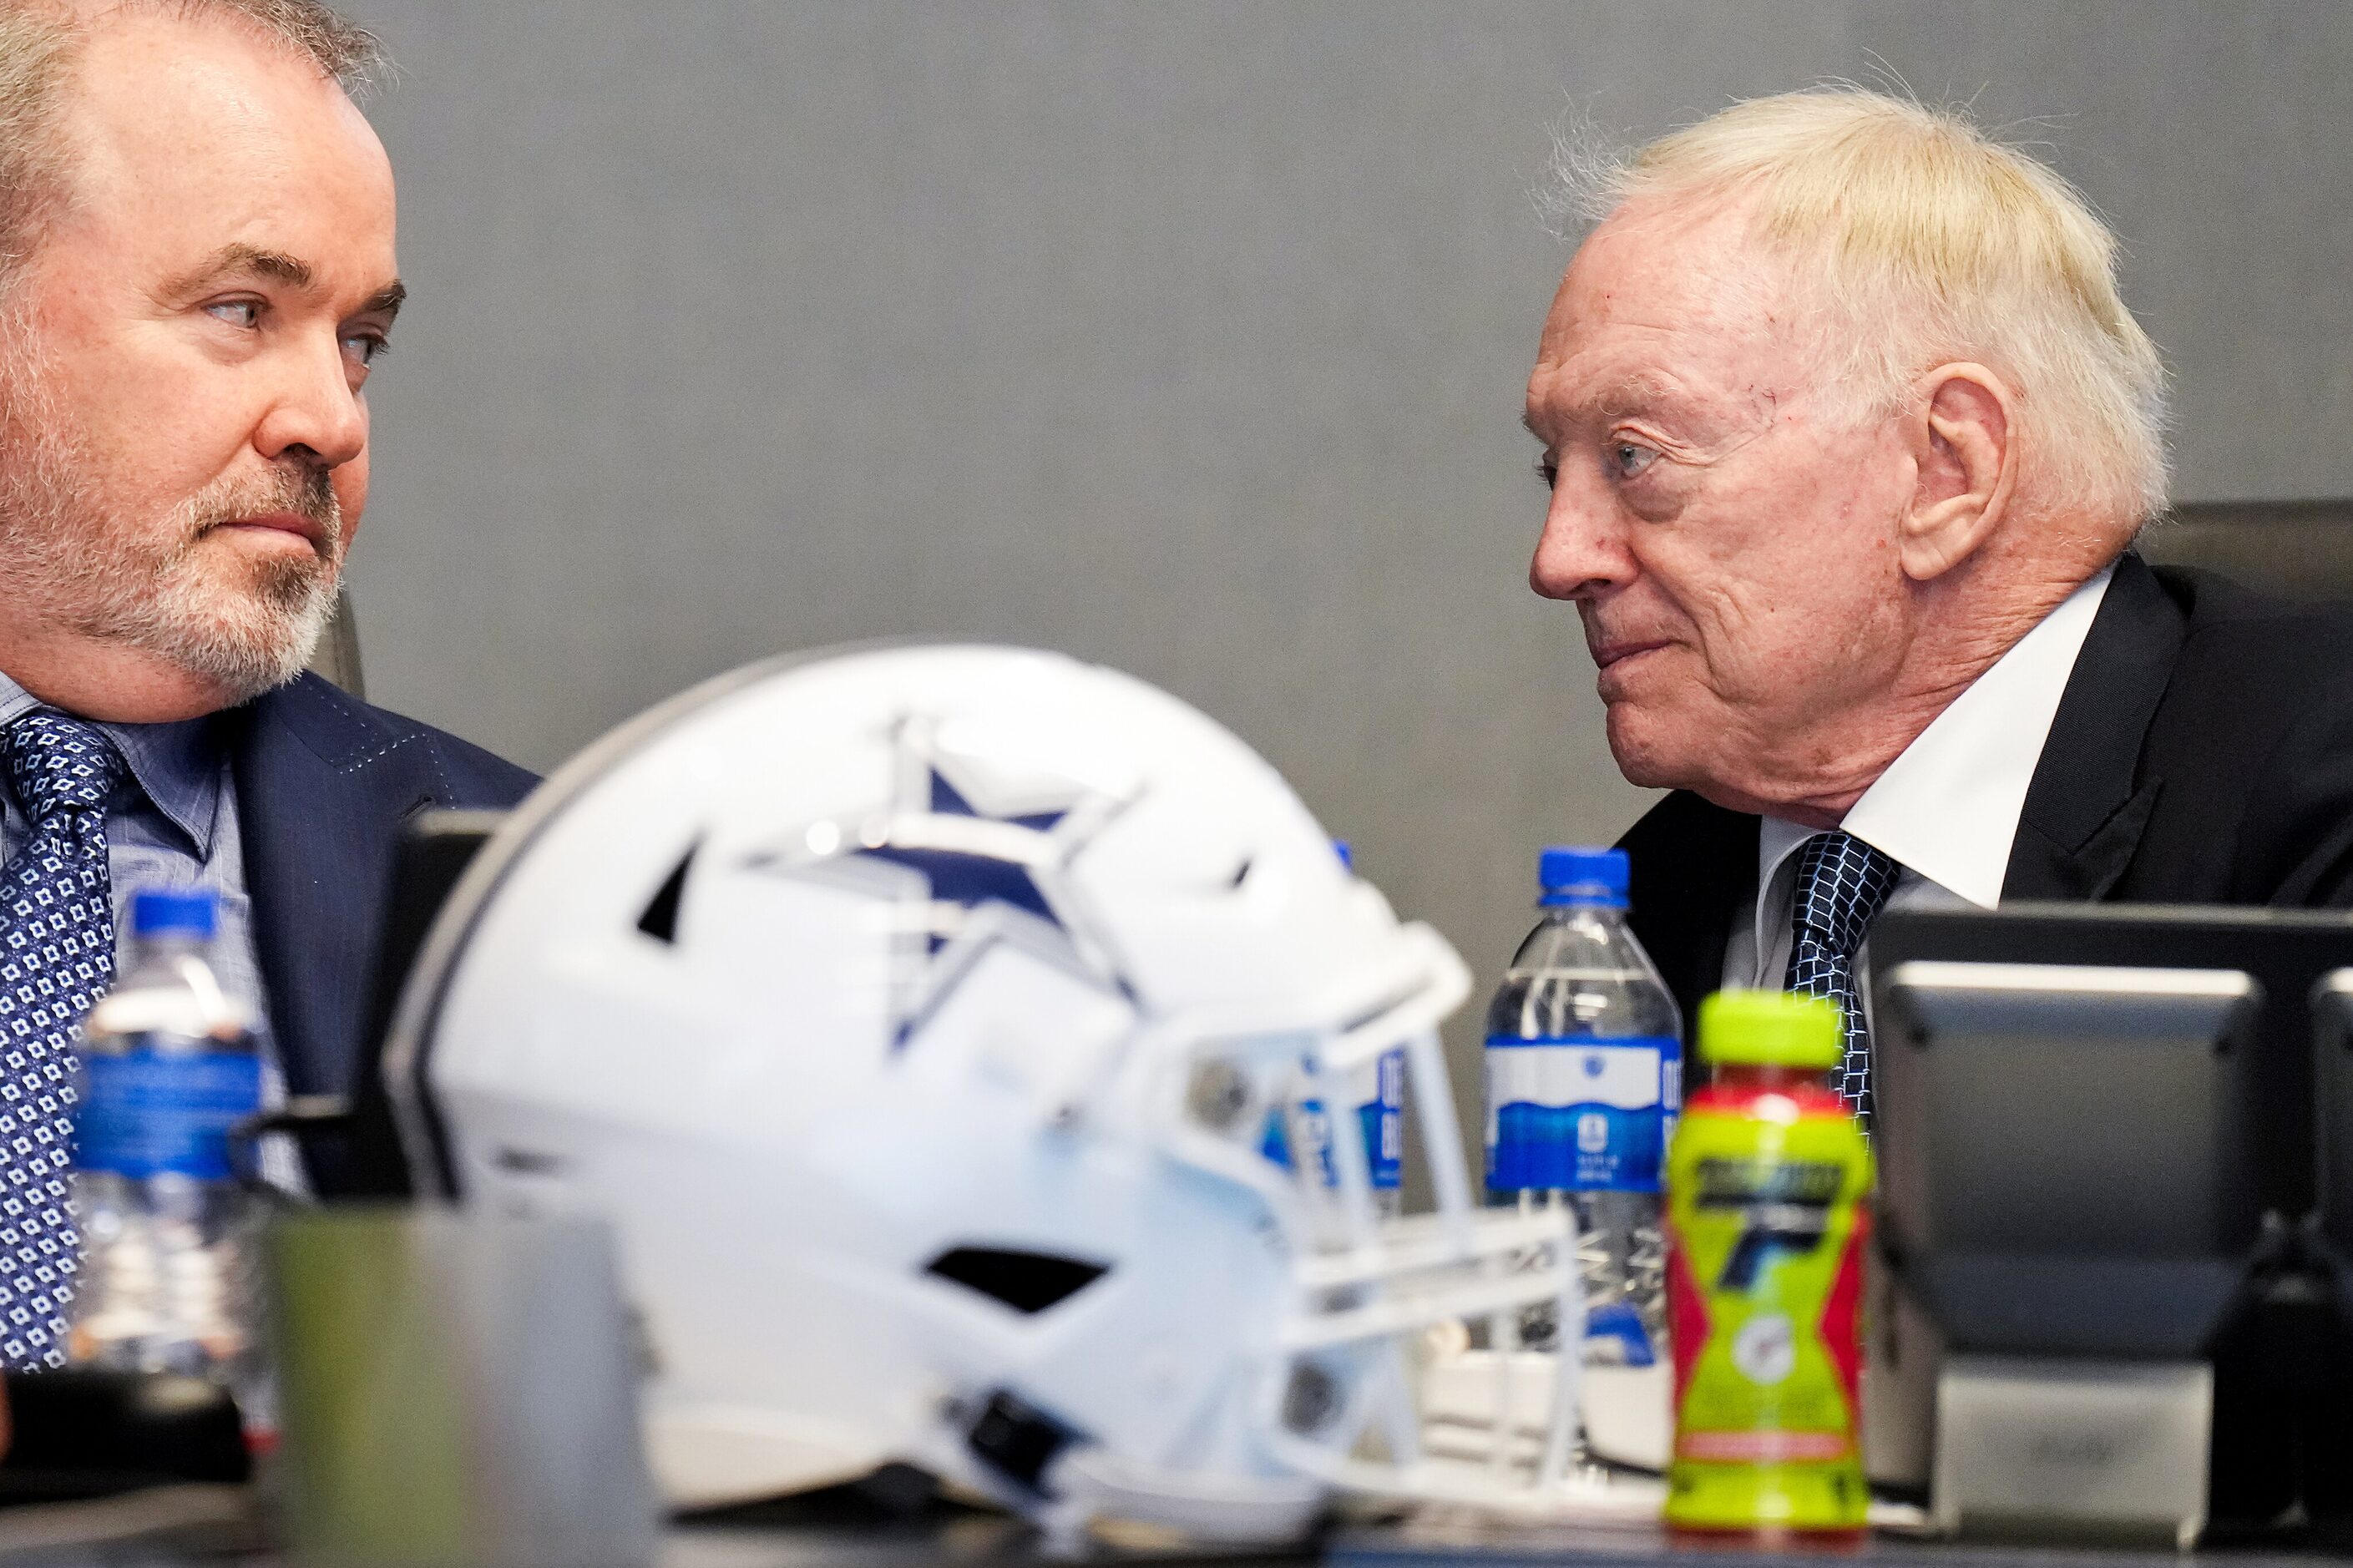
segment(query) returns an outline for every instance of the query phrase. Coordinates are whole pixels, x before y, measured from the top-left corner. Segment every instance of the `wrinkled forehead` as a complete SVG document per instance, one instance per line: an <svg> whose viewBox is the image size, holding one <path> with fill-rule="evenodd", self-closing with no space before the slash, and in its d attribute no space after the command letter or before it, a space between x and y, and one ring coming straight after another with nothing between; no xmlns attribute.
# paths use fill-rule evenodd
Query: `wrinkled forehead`
<svg viewBox="0 0 2353 1568"><path fill-rule="evenodd" d="M1775 402L1803 392L1817 379L1821 321L1792 257L1755 235L1744 206L1720 205L1698 209L1638 203L1621 208L1597 226L1573 257L1543 329L1532 399L1589 401L1611 395L1610 389L1672 383Z"/></svg>

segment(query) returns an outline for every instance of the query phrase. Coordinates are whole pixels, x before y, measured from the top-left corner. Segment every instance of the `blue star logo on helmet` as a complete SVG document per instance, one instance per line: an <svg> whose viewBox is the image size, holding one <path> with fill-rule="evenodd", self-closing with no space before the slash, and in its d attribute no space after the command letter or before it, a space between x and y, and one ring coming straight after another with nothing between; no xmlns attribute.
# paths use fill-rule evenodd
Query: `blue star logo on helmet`
<svg viewBox="0 0 2353 1568"><path fill-rule="evenodd" d="M905 843L888 837L879 843L860 843L852 854L912 868L927 878L932 902L952 904L970 912L992 901L1022 910L1060 928L1062 924L1026 862L983 851L927 843ZM978 811L933 764L927 773L931 817L966 818L977 823L1008 824L1041 836L1050 835L1067 814L1060 811L995 816ZM936 928L926 933L930 950L935 953L948 940Z"/></svg>
<svg viewBox="0 0 2353 1568"><path fill-rule="evenodd" d="M792 849L765 853L752 862L890 900L900 910L894 967L893 1049L902 1049L989 950L1008 944L1115 994L1133 996L1104 944L1092 935L1066 887L1064 869L1125 804L1071 780L1027 779L1017 786L989 778L985 764L941 745L933 724L913 716L896 724L894 799L859 821L808 824Z"/></svg>

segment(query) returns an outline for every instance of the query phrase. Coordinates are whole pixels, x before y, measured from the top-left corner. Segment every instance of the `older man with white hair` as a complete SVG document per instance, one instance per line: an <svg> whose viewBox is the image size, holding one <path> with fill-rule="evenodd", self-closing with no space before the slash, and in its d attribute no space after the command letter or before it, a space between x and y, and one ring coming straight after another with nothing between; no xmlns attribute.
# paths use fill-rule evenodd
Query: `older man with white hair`
<svg viewBox="0 0 2353 1568"><path fill-rule="evenodd" d="M1845 89L1743 102L1584 182L1595 227L1572 259L1545 328L1525 406L1553 495L1530 576L1537 593L1577 603L1598 673L1613 755L1630 782L1674 790L1630 833L1636 928L1687 1009L1719 984L1784 986L1839 1000L1850 1022L1842 1092L1868 1113L1868 1061L1855 972L1871 922L1888 905L2051 899L2308 906L2353 904L2353 618L2262 599L2210 575L2150 567L2129 546L2164 500L2164 370L2116 293L2114 237L2059 175L1948 112Z"/></svg>

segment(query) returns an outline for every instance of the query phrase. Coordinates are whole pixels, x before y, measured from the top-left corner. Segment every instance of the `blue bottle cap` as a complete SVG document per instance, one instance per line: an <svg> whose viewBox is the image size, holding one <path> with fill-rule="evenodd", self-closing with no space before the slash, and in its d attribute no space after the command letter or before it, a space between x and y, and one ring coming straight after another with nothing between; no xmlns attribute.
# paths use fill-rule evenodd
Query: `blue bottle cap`
<svg viewBox="0 0 2353 1568"><path fill-rule="evenodd" d="M1334 849L1344 869L1353 870L1353 853L1351 842L1344 838L1336 838L1332 841Z"/></svg>
<svg viewBox="0 0 2353 1568"><path fill-rule="evenodd" d="M1540 906L1599 906L1621 909L1628 906L1630 862L1624 850L1587 847L1555 846L1545 848L1540 858Z"/></svg>
<svg viewBox="0 0 2353 1568"><path fill-rule="evenodd" d="M148 890L137 891L132 901L132 932L139 937L185 935L209 941L216 932L217 913L216 894L208 890Z"/></svg>

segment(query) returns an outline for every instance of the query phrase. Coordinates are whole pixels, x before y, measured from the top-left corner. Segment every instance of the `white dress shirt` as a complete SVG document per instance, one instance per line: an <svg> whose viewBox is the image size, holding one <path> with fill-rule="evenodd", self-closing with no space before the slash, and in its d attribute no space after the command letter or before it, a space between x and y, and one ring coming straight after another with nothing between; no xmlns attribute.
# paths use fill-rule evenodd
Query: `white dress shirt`
<svg viewBox="0 0 2353 1568"><path fill-rule="evenodd" d="M2112 567L2092 577L2023 637L1943 710L1861 795L1840 826L1889 856L1901 869L1889 908L1992 907L1999 902L2023 804L2062 697L2112 575ZM1819 830L1767 816L1760 823L1756 900L1752 918L1736 918L1727 945L1723 977L1725 985L1780 988L1788 963L1797 852Z"/></svg>

